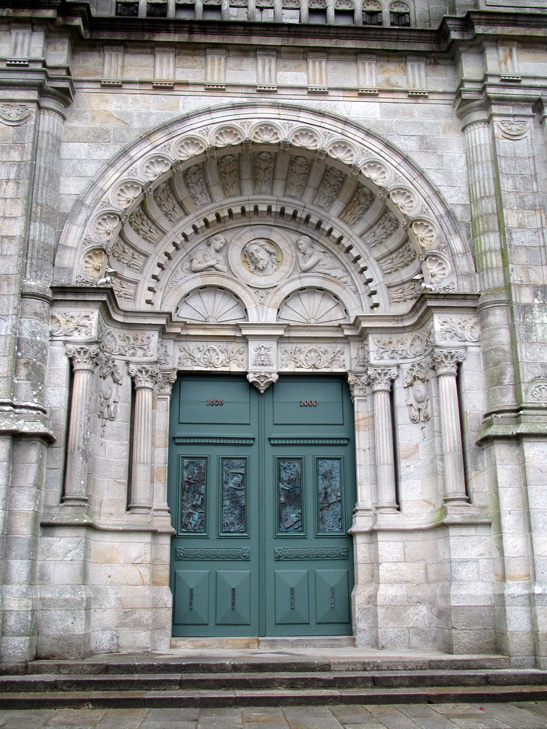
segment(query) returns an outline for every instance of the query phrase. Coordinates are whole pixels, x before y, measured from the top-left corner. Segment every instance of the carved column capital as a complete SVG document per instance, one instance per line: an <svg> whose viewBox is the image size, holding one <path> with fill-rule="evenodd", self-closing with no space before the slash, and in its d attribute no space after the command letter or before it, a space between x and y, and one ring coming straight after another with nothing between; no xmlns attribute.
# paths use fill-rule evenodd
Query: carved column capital
<svg viewBox="0 0 547 729"><path fill-rule="evenodd" d="M432 354L434 366L438 375L450 375L454 376L457 374L458 364L464 361L466 354L464 350L455 350L435 349Z"/></svg>
<svg viewBox="0 0 547 729"><path fill-rule="evenodd" d="M352 402L355 402L356 397L367 399L367 387L371 384L369 376L365 373L359 373L349 372L347 378L350 389Z"/></svg>
<svg viewBox="0 0 547 729"><path fill-rule="evenodd" d="M389 392L391 389L391 382L397 378L398 371L398 367L368 367L367 374L371 384L373 392L381 391L385 391Z"/></svg>
<svg viewBox="0 0 547 729"><path fill-rule="evenodd" d="M129 366L129 373L134 382L135 388L153 389L154 385L159 381L160 375L157 365L134 364L130 363Z"/></svg>
<svg viewBox="0 0 547 729"><path fill-rule="evenodd" d="M166 372L160 373L158 378L157 385L157 391L159 396L169 397L171 394L172 388L177 378L177 371L172 371L170 372Z"/></svg>
<svg viewBox="0 0 547 729"><path fill-rule="evenodd" d="M277 381L279 377L278 373L274 372L250 372L247 376L248 381L252 384L263 394L269 386Z"/></svg>
<svg viewBox="0 0 547 729"><path fill-rule="evenodd" d="M94 371L99 355L99 348L95 346L71 345L66 347L66 353L70 360L71 359L74 371L81 371L83 370Z"/></svg>

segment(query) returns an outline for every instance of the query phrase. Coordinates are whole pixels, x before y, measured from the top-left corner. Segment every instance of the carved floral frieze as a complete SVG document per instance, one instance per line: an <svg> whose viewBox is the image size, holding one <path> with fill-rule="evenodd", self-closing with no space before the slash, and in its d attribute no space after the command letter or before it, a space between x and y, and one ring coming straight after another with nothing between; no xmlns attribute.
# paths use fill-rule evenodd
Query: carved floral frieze
<svg viewBox="0 0 547 729"><path fill-rule="evenodd" d="M280 354L281 368L291 370L298 369L309 370L332 369L346 369L346 348L343 346L324 344L326 345L280 345Z"/></svg>
<svg viewBox="0 0 547 729"><path fill-rule="evenodd" d="M93 337L96 318L95 312L75 311L54 311L51 316L50 329L51 335L55 337L86 338Z"/></svg>
<svg viewBox="0 0 547 729"><path fill-rule="evenodd" d="M30 119L31 109L27 104L15 103L5 103L0 106L0 121L9 126L18 126L27 123Z"/></svg>
<svg viewBox="0 0 547 729"><path fill-rule="evenodd" d="M371 336L371 355L374 361L394 361L418 358L430 352L433 345L433 329L431 325L426 328L410 334L400 335L381 335Z"/></svg>
<svg viewBox="0 0 547 729"><path fill-rule="evenodd" d="M101 348L107 353L116 356L120 356L128 358L150 358L155 355L157 348L157 336L155 333L139 332L121 332L108 327L101 323L99 327L99 339L101 343Z"/></svg>
<svg viewBox="0 0 547 729"><path fill-rule="evenodd" d="M461 342L478 342L480 335L480 330L477 318L446 316L437 318L438 336L440 342L450 341Z"/></svg>
<svg viewBox="0 0 547 729"><path fill-rule="evenodd" d="M229 369L241 370L245 367L246 349L245 345L223 344L211 344L203 343L201 344L179 344L178 349L179 355L178 360L178 364L180 368L213 369Z"/></svg>

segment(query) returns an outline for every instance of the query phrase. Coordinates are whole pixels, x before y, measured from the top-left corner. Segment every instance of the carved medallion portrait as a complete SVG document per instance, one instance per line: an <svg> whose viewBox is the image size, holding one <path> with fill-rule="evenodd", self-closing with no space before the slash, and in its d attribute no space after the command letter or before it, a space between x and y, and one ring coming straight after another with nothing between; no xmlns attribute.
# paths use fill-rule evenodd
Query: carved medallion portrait
<svg viewBox="0 0 547 729"><path fill-rule="evenodd" d="M295 264L295 257L292 245L284 231L272 226L257 225L243 229L234 236L231 243L227 247L230 268L241 281L252 287L265 288L276 286L292 272Z"/></svg>
<svg viewBox="0 0 547 729"><path fill-rule="evenodd" d="M246 270L256 275L263 276L271 275L279 269L282 259L282 254L278 245L269 240L259 238L249 241L243 248L241 254L242 262Z"/></svg>

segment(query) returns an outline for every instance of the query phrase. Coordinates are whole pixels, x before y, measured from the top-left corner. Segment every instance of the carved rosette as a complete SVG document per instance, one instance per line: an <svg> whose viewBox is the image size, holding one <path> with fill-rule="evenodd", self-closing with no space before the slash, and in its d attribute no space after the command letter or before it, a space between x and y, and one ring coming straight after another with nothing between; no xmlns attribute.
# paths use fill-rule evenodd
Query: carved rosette
<svg viewBox="0 0 547 729"><path fill-rule="evenodd" d="M388 392L391 390L391 382L397 378L398 371L398 367L369 367L367 373L373 392L385 391Z"/></svg>
<svg viewBox="0 0 547 729"><path fill-rule="evenodd" d="M66 353L68 357L72 362L74 371L94 371L99 355L99 348L96 346L79 346L71 345L66 347Z"/></svg>
<svg viewBox="0 0 547 729"><path fill-rule="evenodd" d="M160 375L158 367L155 365L129 364L129 373L133 380L136 389L153 389L159 380Z"/></svg>
<svg viewBox="0 0 547 729"><path fill-rule="evenodd" d="M439 376L448 375L454 376L457 374L458 364L465 360L465 350L455 350L435 349L432 354L433 358L434 366Z"/></svg>
<svg viewBox="0 0 547 729"><path fill-rule="evenodd" d="M359 373L349 372L347 378L350 389L351 397L353 404L357 398L367 399L367 389L370 384L370 380L367 374L363 373Z"/></svg>
<svg viewBox="0 0 547 729"><path fill-rule="evenodd" d="M270 385L274 383L278 380L279 376L276 372L252 372L247 374L248 381L252 384L258 389L262 395Z"/></svg>

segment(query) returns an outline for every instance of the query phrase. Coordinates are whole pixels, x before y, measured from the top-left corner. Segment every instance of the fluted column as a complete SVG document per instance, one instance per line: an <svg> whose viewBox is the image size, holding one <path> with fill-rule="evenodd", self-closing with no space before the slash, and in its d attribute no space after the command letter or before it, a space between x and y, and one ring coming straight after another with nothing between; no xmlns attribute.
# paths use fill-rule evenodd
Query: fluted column
<svg viewBox="0 0 547 729"><path fill-rule="evenodd" d="M374 413L375 450L376 458L377 486L377 503L376 508L378 512L396 512L398 508L396 497L396 486L391 399L391 383L397 376L397 367L370 367L367 372L372 386Z"/></svg>
<svg viewBox="0 0 547 729"><path fill-rule="evenodd" d="M151 475L152 457L153 389L159 376L158 366L130 364L129 369L129 375L133 378L135 390L135 401L134 418L132 468L131 499L129 507L132 512L139 513L145 513L151 511L153 500Z"/></svg>
<svg viewBox="0 0 547 729"><path fill-rule="evenodd" d="M460 111L463 121L470 199L474 259L480 283L481 298L479 309L486 382L487 413L497 412L502 413L516 406L515 376L513 362L513 329L511 321L508 269L506 265L507 254L505 242L501 232L499 211L502 204L498 189L493 132L488 112L483 108L467 107Z"/></svg>
<svg viewBox="0 0 547 729"><path fill-rule="evenodd" d="M452 503L465 503L469 500L466 492L460 417L457 384L456 380L458 364L465 360L465 352L461 350L448 350L436 349L433 353L433 358L439 385L439 396L445 487L445 502Z"/></svg>
<svg viewBox="0 0 547 729"><path fill-rule="evenodd" d="M169 508L167 502L167 471L169 440L169 422L170 404L172 388L177 378L177 372L164 372L159 375L157 391L156 427L154 433L154 449L156 457L154 463L154 496L153 509L155 514L169 517Z"/></svg>
<svg viewBox="0 0 547 729"><path fill-rule="evenodd" d="M68 356L72 361L74 373L67 448L67 457L64 495L62 501L65 506L83 506L88 502L87 489L88 455L89 425L89 404L92 379L99 352L98 346L69 346L66 351Z"/></svg>
<svg viewBox="0 0 547 729"><path fill-rule="evenodd" d="M371 465L368 459L372 443L372 425L367 404L367 392L370 382L368 375L364 373L357 373L349 372L347 378L354 407L357 490L357 503L354 515L357 519L360 516L370 516L373 502L371 490L372 479L371 474Z"/></svg>

